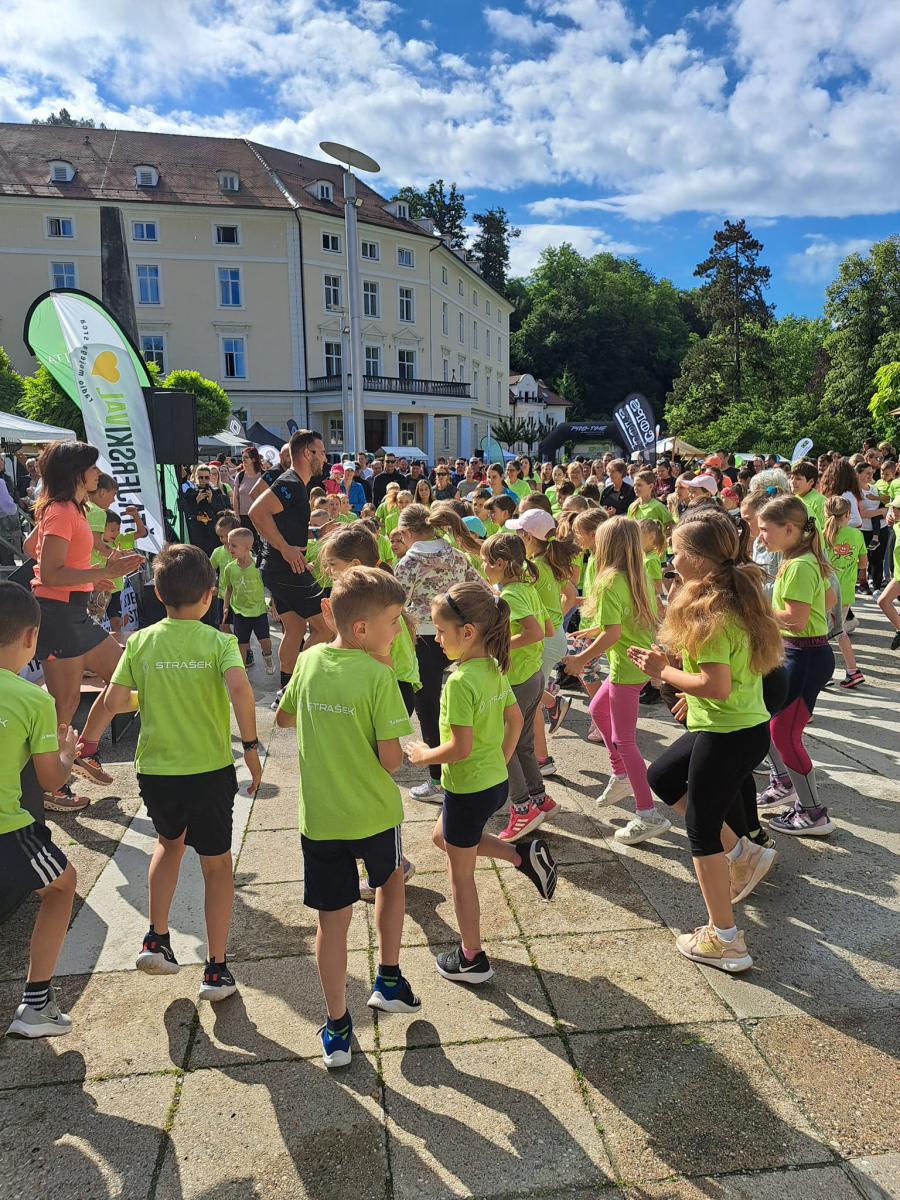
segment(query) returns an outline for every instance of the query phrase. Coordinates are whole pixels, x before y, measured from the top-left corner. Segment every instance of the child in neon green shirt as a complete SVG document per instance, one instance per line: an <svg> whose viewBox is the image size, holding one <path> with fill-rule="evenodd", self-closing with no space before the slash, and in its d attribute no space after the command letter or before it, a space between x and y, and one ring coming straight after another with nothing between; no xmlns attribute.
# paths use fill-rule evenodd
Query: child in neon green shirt
<svg viewBox="0 0 900 1200"><path fill-rule="evenodd" d="M230 531L228 538L228 549L231 559L222 569L219 586L224 589L223 602L223 624L233 624L242 657L246 666L249 653L250 636L256 636L262 651L266 674L273 675L276 669L268 626L268 604L259 570L252 558L254 536L251 530L242 527Z"/></svg>

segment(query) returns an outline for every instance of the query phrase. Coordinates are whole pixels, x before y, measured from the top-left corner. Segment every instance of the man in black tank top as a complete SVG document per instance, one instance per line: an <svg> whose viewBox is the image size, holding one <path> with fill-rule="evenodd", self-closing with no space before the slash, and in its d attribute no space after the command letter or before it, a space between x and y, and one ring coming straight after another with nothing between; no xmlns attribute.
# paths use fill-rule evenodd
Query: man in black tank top
<svg viewBox="0 0 900 1200"><path fill-rule="evenodd" d="M297 430L290 439L291 465L253 502L250 513L254 525L265 542L261 566L262 577L271 594L284 629L279 655L283 687L289 679L308 627L309 633L306 648L331 639L321 611L322 590L309 570L305 556L309 534L310 507L308 493L309 479L321 474L326 460L326 453L321 434L307 430Z"/></svg>

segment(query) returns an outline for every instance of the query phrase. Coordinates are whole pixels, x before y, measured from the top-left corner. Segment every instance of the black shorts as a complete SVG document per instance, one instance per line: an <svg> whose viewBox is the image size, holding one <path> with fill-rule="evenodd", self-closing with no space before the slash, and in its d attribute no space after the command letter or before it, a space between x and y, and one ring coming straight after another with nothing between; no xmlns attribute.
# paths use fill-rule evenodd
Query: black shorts
<svg viewBox="0 0 900 1200"><path fill-rule="evenodd" d="M281 574L273 577L263 570L263 581L269 589L277 612L281 615L292 612L306 619L321 613L322 588L309 570L299 574L293 574L289 578Z"/></svg>
<svg viewBox="0 0 900 1200"><path fill-rule="evenodd" d="M384 885L403 862L401 826L397 825L371 837L355 840L313 840L301 834L304 869L304 906L321 911L336 911L351 905L360 899L357 859L363 858L370 886L376 888Z"/></svg>
<svg viewBox="0 0 900 1200"><path fill-rule="evenodd" d="M111 635L87 612L87 605L91 592L72 592L68 601L37 597L41 610L41 622L37 642L37 657L42 660L79 658L96 648Z"/></svg>
<svg viewBox="0 0 900 1200"><path fill-rule="evenodd" d="M63 874L68 862L67 857L60 848L53 843L49 829L45 825L35 822L22 828L0 835L0 890L23 892L39 890L51 884Z"/></svg>
<svg viewBox="0 0 900 1200"><path fill-rule="evenodd" d="M445 790L445 798L443 802L442 831L445 842L457 848L469 848L479 845L487 820L507 804L509 788L508 779L498 784L478 792L468 793L456 793Z"/></svg>
<svg viewBox="0 0 900 1200"><path fill-rule="evenodd" d="M121 618L121 598L122 592L120 590L112 593L110 599L106 612L107 617L111 620L115 618Z"/></svg>
<svg viewBox="0 0 900 1200"><path fill-rule="evenodd" d="M157 833L166 840L176 840L186 833L185 843L202 856L218 856L231 850L233 802L238 786L234 764L216 770L185 776L151 775L138 773L137 778L141 796Z"/></svg>
<svg viewBox="0 0 900 1200"><path fill-rule="evenodd" d="M249 644L252 633L256 635L258 642L270 638L270 633L267 613L252 617L245 616L231 610L230 615L233 632L240 645Z"/></svg>

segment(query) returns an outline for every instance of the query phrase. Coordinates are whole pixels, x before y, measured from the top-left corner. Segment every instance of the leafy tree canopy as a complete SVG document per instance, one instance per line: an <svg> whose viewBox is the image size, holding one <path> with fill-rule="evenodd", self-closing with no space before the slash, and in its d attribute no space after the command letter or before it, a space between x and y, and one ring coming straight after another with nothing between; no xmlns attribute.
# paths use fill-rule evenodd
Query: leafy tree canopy
<svg viewBox="0 0 900 1200"><path fill-rule="evenodd" d="M406 201L410 209L410 216L415 219L431 218L441 235L449 239L452 248L461 248L466 244L465 222L466 218L465 195L458 191L455 181L447 190L443 179L430 183L425 191L406 186L400 189L392 199Z"/></svg>
<svg viewBox="0 0 900 1200"><path fill-rule="evenodd" d="M161 387L191 392L197 396L197 413L198 433L200 437L215 435L225 429L232 412L231 403L225 390L216 382L202 377L199 372L191 370L172 370L161 383Z"/></svg>
<svg viewBox="0 0 900 1200"><path fill-rule="evenodd" d="M497 291L504 293L509 267L510 241L521 236L521 230L512 226L504 208L497 207L480 214L475 214L473 219L480 231L472 244L471 251L474 257L480 261L482 276Z"/></svg>
<svg viewBox="0 0 900 1200"><path fill-rule="evenodd" d="M0 346L0 411L15 412L20 402L23 392L23 384L22 377L13 369L9 358L4 349Z"/></svg>
<svg viewBox="0 0 900 1200"><path fill-rule="evenodd" d="M73 430L78 438L83 440L85 436L84 425L80 408L68 396L44 366L39 366L34 375L23 378L23 391L18 410L27 418L39 422Z"/></svg>
<svg viewBox="0 0 900 1200"><path fill-rule="evenodd" d="M46 119L33 119L31 124L89 128L107 129L105 122L97 126L92 118L73 118L66 108L61 108L58 114L51 112Z"/></svg>

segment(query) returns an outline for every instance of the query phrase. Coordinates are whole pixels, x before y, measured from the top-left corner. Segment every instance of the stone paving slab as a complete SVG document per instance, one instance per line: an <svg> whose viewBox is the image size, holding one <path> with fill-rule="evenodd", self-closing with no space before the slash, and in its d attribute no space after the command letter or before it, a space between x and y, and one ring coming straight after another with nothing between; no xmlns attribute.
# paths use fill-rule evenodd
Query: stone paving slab
<svg viewBox="0 0 900 1200"><path fill-rule="evenodd" d="M537 935L647 928L661 924L658 916L628 872L616 861L569 866L560 871L555 895L551 904L542 900L531 882L520 872L503 872L503 881L524 933Z"/></svg>
<svg viewBox="0 0 900 1200"><path fill-rule="evenodd" d="M604 1131L606 1146L621 1179L649 1181L679 1174L705 1174L828 1162L834 1157L753 1046L734 1023L631 1030L606 1034L574 1034L569 1037L573 1055L585 1078L589 1100Z"/></svg>
<svg viewBox="0 0 900 1200"><path fill-rule="evenodd" d="M237 887L247 884L265 884L297 881L303 878L302 852L299 829L295 827L285 829L248 831L244 837L235 872L235 883Z"/></svg>
<svg viewBox="0 0 900 1200"><path fill-rule="evenodd" d="M715 1178L705 1177L687 1180L668 1180L662 1183L638 1184L621 1191L621 1200L860 1200L859 1193L843 1170L838 1165L797 1170L722 1176Z"/></svg>
<svg viewBox="0 0 900 1200"><path fill-rule="evenodd" d="M847 1164L848 1172L866 1200L898 1200L900 1196L900 1152L876 1156L869 1156L853 1159Z"/></svg>
<svg viewBox="0 0 900 1200"><path fill-rule="evenodd" d="M611 1178L610 1164L560 1040L544 1039L527 1043L493 1043L408 1050L383 1056L394 1200L426 1200L450 1195L488 1197L577 1183L583 1187ZM427 1030L410 1029L416 1040L439 1040L433 1025Z"/></svg>
<svg viewBox="0 0 900 1200"><path fill-rule="evenodd" d="M460 942L450 891L449 879L445 871L414 878L407 889L406 900L406 916L403 933L403 946L428 944L433 947L446 947ZM478 876L482 937L486 943L497 939L514 938L520 933L515 918L507 903L496 871L479 871ZM540 903L533 885L526 880L526 884Z"/></svg>
<svg viewBox="0 0 900 1200"><path fill-rule="evenodd" d="M228 951L230 961L314 952L317 918L315 912L303 905L303 884L297 881L280 884L248 884L236 887ZM348 949L365 949L369 944L369 906L361 902L355 906L348 933Z"/></svg>

